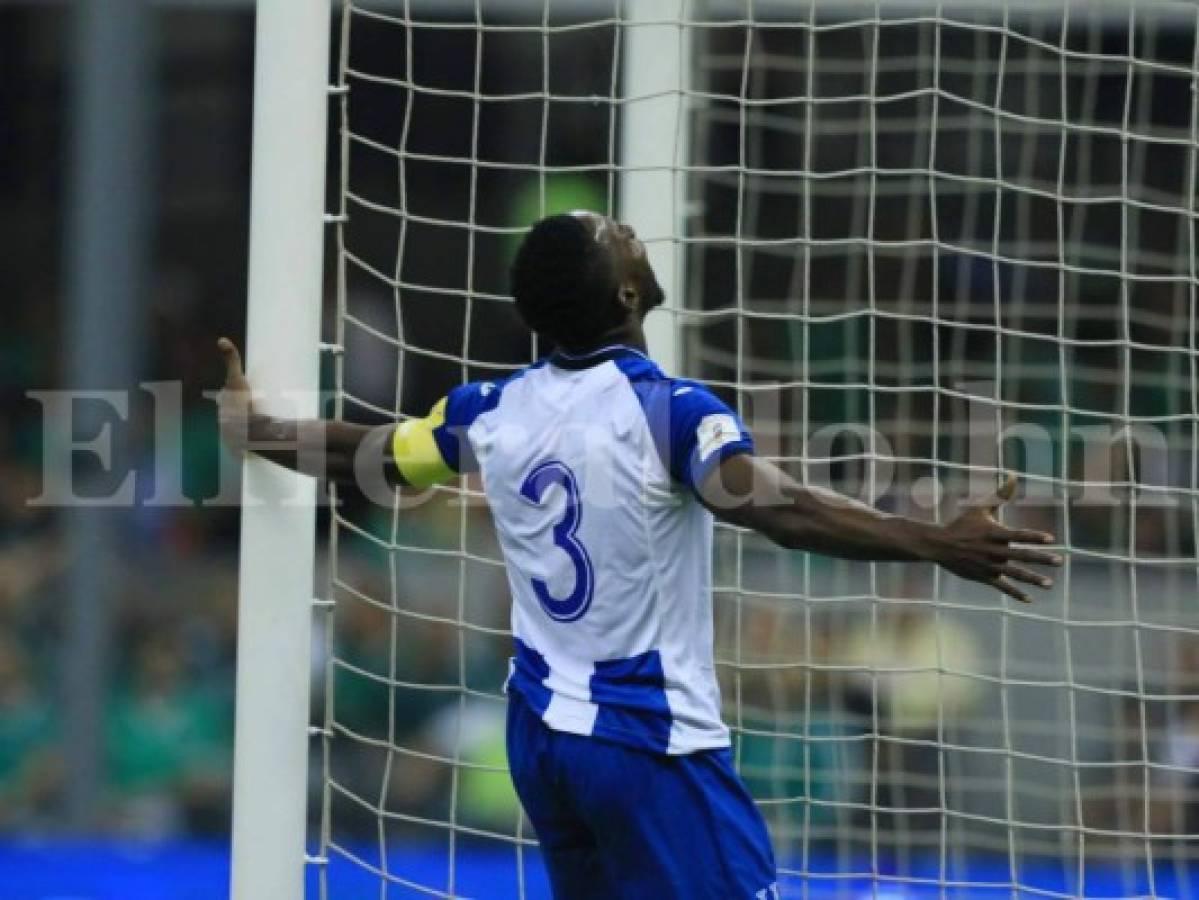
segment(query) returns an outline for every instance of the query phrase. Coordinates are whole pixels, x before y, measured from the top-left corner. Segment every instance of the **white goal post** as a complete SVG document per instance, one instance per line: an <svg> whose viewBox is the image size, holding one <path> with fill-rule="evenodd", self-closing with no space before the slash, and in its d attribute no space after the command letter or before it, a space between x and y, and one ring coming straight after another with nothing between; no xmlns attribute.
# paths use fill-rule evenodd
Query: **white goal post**
<svg viewBox="0 0 1199 900"><path fill-rule="evenodd" d="M251 456L244 462L237 653L231 896L236 900L303 897L304 890L309 736L316 482ZM247 372L262 408L287 417L318 417L319 354L325 226L324 219L331 11L328 0L257 0L250 252L246 357Z"/></svg>

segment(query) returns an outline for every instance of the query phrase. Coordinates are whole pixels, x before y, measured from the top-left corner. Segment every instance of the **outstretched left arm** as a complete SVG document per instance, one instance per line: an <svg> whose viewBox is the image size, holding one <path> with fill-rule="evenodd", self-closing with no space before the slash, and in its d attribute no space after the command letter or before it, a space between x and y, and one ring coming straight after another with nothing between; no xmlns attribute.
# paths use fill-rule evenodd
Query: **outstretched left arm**
<svg viewBox="0 0 1199 900"><path fill-rule="evenodd" d="M1024 603L1030 599L1014 582L1021 582L1044 588L1051 586L1053 579L1025 568L1020 562L1056 566L1063 561L1057 554L1041 549L1012 546L1016 543L1052 544L1054 537L1046 532L1005 527L994 518L995 511L1015 494L1016 478L1010 472L1003 486L985 502L969 508L949 524L941 525L888 514L830 491L800 485L771 463L749 454L739 454L723 460L699 486L700 499L720 520L755 530L785 548L815 551L826 555L859 560L933 562L966 579L987 584Z"/></svg>

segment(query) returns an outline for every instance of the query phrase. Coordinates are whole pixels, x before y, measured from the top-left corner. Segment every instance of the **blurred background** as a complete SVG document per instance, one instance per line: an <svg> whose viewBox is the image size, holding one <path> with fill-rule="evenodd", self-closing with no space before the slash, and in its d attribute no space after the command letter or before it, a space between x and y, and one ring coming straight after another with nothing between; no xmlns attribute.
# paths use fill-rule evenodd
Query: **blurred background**
<svg viewBox="0 0 1199 900"><path fill-rule="evenodd" d="M816 13L691 4L686 208L676 239L687 267L679 313L685 374L706 379L749 417L762 450L793 470L903 513L940 518L969 487L969 422L979 402L997 425L983 469L1016 468L1041 497L1014 510L1012 522L1055 530L1072 557L1054 592L1027 611L925 570L840 565L721 531L715 572L719 669L742 768L771 821L785 867L822 875L810 892L863 892L873 871L898 891L965 881L1101 896L1189 896L1199 817L1199 672L1196 425L1196 19L1189 4L1062 5L1003 19L978 5L826 4ZM254 34L250 5L233 0L0 0L0 672L0 897L219 897L226 891L236 619L237 467L217 443L212 391L223 376L212 344L244 331ZM335 5L335 52L351 43L329 79L351 89L330 117L329 210L348 219L329 233L325 336L345 345L344 365L326 364L329 413L371 423L421 414L458 380L499 377L542 354L510 313L505 272L522 230L542 214L581 207L616 213L622 84L617 5L485 3ZM489 520L469 479L412 510L379 507L350 492L320 514L321 573L336 611L318 617L313 653L314 741L310 802L314 852L343 864L341 897L380 894L375 868L390 865L396 897L405 881L479 897L545 890L502 766L507 591ZM1108 502L1081 502L1096 460L1082 430L1105 427L1098 451L1113 484ZM115 390L128 399L74 398L72 433L54 427L62 390ZM110 497L132 471L131 496L116 505L62 507L56 491ZM881 491L877 450L849 423L884 437L896 459ZM110 464L70 447L108 433ZM1020 437L1033 425L1048 450Z"/></svg>
<svg viewBox="0 0 1199 900"><path fill-rule="evenodd" d="M214 409L200 394L219 383L211 345L218 333L239 334L244 320L253 32L249 5L118 3L0 2L0 217L4 322L0 352L0 696L0 897L100 896L171 896L153 892L192 865L181 856L174 871L140 885L116 864L145 870L146 862L115 848L184 837L224 843L229 827L238 514L236 507L202 509L199 500L215 494L220 460ZM50 434L45 406L26 392L74 388L120 390L130 407L120 414L103 401L76 400L76 434ZM101 496L133 470L138 475L133 503L81 511L29 502L73 476L81 495ZM70 437L89 439L107 427L113 437L112 477L86 452L58 467L52 460ZM170 433L154 433L155 398L138 384L168 382L180 400ZM221 896L226 889L217 854L216 876L181 878L192 896ZM180 487L186 501L154 506L155 483ZM86 842L102 838L115 843L94 849ZM155 475L155 452L169 460ZM63 856L68 842L81 857Z"/></svg>

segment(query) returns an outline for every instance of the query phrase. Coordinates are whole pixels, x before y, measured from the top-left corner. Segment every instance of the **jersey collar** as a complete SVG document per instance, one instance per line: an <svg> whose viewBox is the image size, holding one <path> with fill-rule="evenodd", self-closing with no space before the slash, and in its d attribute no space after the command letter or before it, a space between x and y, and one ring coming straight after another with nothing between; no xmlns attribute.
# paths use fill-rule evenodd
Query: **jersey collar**
<svg viewBox="0 0 1199 900"><path fill-rule="evenodd" d="M549 361L556 367L573 370L578 370L592 367L609 361L627 358L632 358L650 361L648 356L635 348L625 345L611 345L581 354L575 355L560 351L556 351L549 357Z"/></svg>

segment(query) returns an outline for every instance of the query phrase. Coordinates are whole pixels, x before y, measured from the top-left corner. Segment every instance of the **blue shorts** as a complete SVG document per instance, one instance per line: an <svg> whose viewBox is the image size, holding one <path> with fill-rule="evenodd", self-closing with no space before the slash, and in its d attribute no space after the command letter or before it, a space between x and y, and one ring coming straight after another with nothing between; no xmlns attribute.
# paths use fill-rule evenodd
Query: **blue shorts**
<svg viewBox="0 0 1199 900"><path fill-rule="evenodd" d="M625 900L681 898L688 900L772 900L777 897L775 860L765 823L732 765L732 754L727 748L675 756L654 754L599 739L555 731L546 726L515 692L509 694L507 741L509 764L516 789L538 837L556 900Z"/></svg>

